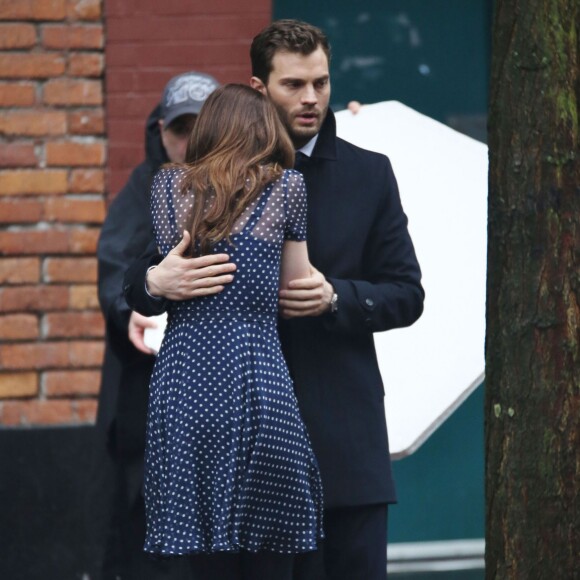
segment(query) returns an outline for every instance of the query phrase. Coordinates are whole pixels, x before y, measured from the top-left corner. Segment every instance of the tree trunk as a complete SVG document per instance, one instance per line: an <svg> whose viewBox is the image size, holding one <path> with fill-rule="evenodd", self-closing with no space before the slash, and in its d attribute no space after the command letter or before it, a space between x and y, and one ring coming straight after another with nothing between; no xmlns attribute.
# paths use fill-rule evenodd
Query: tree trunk
<svg viewBox="0 0 580 580"><path fill-rule="evenodd" d="M486 362L486 575L487 579L562 580L580 578L580 332L580 158L578 124L580 97L579 31L580 0L496 0L492 55L489 128L490 164Z"/></svg>

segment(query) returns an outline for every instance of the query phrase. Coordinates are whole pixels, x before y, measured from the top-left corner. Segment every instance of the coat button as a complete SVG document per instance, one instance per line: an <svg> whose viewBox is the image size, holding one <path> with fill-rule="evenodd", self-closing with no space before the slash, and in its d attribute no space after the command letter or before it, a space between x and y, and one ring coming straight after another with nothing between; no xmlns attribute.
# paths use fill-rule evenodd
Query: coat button
<svg viewBox="0 0 580 580"><path fill-rule="evenodd" d="M365 302L368 307L372 307L374 306L374 302L371 298L367 298L365 301Z"/></svg>

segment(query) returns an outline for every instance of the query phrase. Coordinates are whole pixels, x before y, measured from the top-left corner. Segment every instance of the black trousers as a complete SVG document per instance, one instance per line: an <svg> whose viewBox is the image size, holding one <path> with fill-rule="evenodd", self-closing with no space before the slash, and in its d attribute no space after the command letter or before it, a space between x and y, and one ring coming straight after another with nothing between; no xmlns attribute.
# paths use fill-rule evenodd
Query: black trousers
<svg viewBox="0 0 580 580"><path fill-rule="evenodd" d="M189 557L191 568L191 580L293 580L294 555L288 555L264 552L254 554L243 551L239 553L231 554L193 555Z"/></svg>
<svg viewBox="0 0 580 580"><path fill-rule="evenodd" d="M387 504L370 505L342 508L326 509L324 513L324 528L326 537L318 551L295 557L294 573L293 580L386 580L386 559L388 508Z"/></svg>

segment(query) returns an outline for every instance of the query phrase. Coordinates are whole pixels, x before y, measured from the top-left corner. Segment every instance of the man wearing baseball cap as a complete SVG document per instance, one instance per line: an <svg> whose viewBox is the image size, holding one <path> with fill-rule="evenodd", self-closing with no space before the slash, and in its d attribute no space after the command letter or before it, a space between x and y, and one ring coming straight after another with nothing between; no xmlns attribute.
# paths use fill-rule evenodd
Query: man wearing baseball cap
<svg viewBox="0 0 580 580"><path fill-rule="evenodd" d="M148 387L154 361L153 353L143 343L144 328L154 325L152 321L130 310L122 294L124 272L145 250L153 238L149 206L150 186L154 175L163 163L184 161L189 136L197 115L206 99L220 84L209 74L189 72L173 77L165 87L161 101L147 119L145 134L146 159L134 169L128 181L112 203L102 228L97 250L99 271L98 287L100 304L106 323L106 347L103 367L97 426L100 450L104 450L115 474L114 496L100 580L182 579L187 575L180 560L154 561L144 555L145 519L142 493Z"/></svg>
<svg viewBox="0 0 580 580"><path fill-rule="evenodd" d="M169 162L184 162L188 138L195 119L206 99L219 85L213 77L203 73L191 72L179 75L171 79L165 87L159 108L159 117L158 121L162 144Z"/></svg>

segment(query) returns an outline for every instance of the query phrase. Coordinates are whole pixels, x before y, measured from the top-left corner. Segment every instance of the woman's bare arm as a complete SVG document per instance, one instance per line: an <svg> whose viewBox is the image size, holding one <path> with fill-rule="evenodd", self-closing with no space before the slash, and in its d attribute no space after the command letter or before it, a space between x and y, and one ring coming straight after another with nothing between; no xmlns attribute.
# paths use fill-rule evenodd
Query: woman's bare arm
<svg viewBox="0 0 580 580"><path fill-rule="evenodd" d="M289 281L309 277L310 273L310 265L308 257L307 245L305 241L300 241L286 240L283 245L282 252L280 283L280 289L287 289Z"/></svg>

